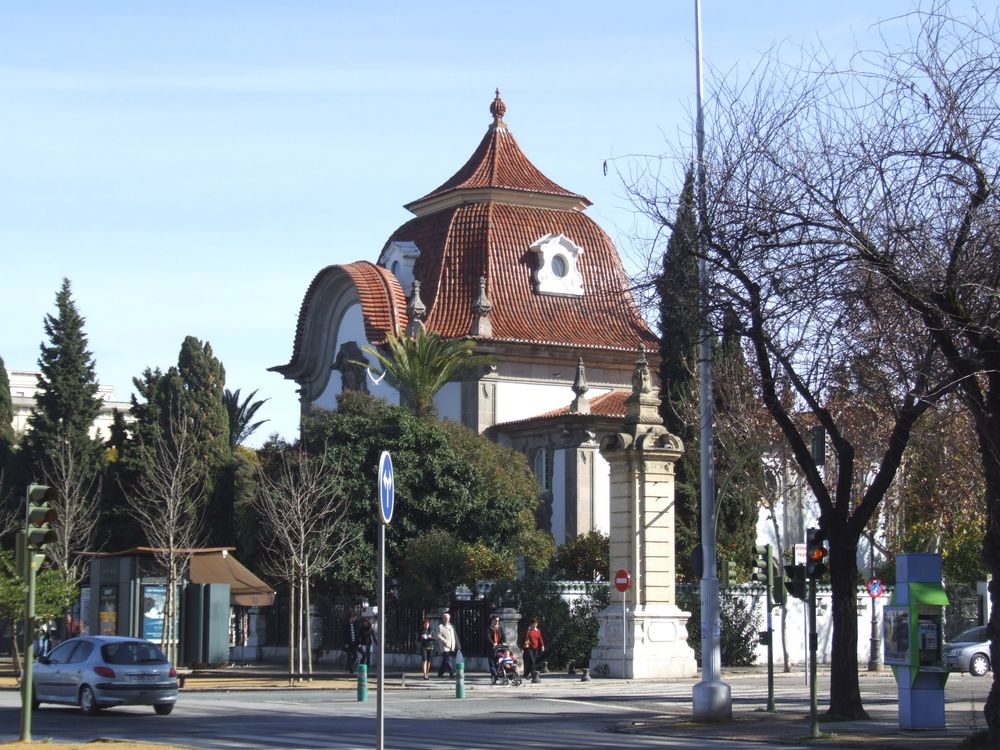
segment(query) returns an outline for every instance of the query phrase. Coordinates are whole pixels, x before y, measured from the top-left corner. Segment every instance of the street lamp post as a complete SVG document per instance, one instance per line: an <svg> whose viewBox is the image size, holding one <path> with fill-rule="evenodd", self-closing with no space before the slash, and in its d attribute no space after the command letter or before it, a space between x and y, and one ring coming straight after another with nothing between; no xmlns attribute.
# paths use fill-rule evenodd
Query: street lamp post
<svg viewBox="0 0 1000 750"><path fill-rule="evenodd" d="M719 582L716 571L716 551L714 517L715 494L714 489L713 416L711 381L712 348L708 322L708 270L705 255L707 230L706 223L706 179L704 155L704 117L701 42L700 0L695 0L697 102L696 127L697 150L698 242L701 321L699 353L700 454L701 516L700 520L703 560L700 594L701 609L702 680L693 687L693 716L696 721L728 721L732 719L731 687L721 680Z"/></svg>

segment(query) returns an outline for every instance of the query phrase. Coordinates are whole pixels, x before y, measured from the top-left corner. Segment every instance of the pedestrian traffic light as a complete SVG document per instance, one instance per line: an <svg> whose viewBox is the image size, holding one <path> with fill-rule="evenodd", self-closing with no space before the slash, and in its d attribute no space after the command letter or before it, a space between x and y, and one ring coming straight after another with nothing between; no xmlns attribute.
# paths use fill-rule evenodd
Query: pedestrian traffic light
<svg viewBox="0 0 1000 750"><path fill-rule="evenodd" d="M785 566L785 571L788 577L785 583L785 587L789 595L805 601L806 595L806 566L790 564Z"/></svg>
<svg viewBox="0 0 1000 750"><path fill-rule="evenodd" d="M768 582L768 572L771 562L772 557L770 544L760 545L754 547L755 560L751 569L750 580L763 584L766 586Z"/></svg>
<svg viewBox="0 0 1000 750"><path fill-rule="evenodd" d="M824 534L820 528L809 528L807 531L806 564L808 578L818 578L824 576L827 571L826 559L830 553L826 546Z"/></svg>
<svg viewBox="0 0 1000 750"><path fill-rule="evenodd" d="M30 551L43 551L45 546L57 542L57 532L50 526L57 520L57 510L51 507L51 503L58 498L57 491L51 487L43 485L29 485L27 493L27 503L25 539L26 549Z"/></svg>

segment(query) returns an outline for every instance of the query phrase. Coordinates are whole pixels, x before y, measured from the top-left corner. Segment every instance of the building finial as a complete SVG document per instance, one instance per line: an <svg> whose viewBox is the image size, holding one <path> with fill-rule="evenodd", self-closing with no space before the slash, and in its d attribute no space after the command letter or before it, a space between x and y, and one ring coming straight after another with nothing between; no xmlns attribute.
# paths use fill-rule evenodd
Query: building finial
<svg viewBox="0 0 1000 750"><path fill-rule="evenodd" d="M490 105L490 112L493 117L496 124L502 123L502 119L506 111L506 106L500 96L499 90L497 87L495 94L495 98Z"/></svg>
<svg viewBox="0 0 1000 750"><path fill-rule="evenodd" d="M407 306L407 312L409 320L406 333L412 337L416 336L417 331L424 328L423 320L426 316L426 307L422 301L420 295L420 280L414 280Z"/></svg>
<svg viewBox="0 0 1000 750"><path fill-rule="evenodd" d="M479 276L479 292L477 297L472 304L472 309L474 316L473 324L471 334L475 336L492 337L492 326L488 316L494 307L488 298L487 293L487 280L485 276Z"/></svg>
<svg viewBox="0 0 1000 750"><path fill-rule="evenodd" d="M582 357L579 357L574 381L572 388L575 397L569 409L570 413L589 414L590 410L589 403L584 394L589 390L586 378L585 369Z"/></svg>
<svg viewBox="0 0 1000 750"><path fill-rule="evenodd" d="M636 361L632 379L633 389L633 395L637 396L651 393L652 389L651 377L646 358L646 352L644 344L640 343L639 348L639 357Z"/></svg>

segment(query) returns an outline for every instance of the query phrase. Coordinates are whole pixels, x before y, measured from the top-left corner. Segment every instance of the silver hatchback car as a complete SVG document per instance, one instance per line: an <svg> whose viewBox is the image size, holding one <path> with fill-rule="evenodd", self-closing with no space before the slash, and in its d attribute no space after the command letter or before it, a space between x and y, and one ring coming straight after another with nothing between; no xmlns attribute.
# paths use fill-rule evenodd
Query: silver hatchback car
<svg viewBox="0 0 1000 750"><path fill-rule="evenodd" d="M945 646L945 667L951 671L968 672L974 676L984 676L990 669L990 643L985 625L967 630L958 635Z"/></svg>
<svg viewBox="0 0 1000 750"><path fill-rule="evenodd" d="M158 715L168 715L172 711L178 696L177 672L157 646L145 640L116 636L80 636L68 640L55 647L47 656L39 657L34 663L32 707L37 708L40 703L53 703L78 705L84 714L92 715L102 708L124 705L151 705Z"/></svg>

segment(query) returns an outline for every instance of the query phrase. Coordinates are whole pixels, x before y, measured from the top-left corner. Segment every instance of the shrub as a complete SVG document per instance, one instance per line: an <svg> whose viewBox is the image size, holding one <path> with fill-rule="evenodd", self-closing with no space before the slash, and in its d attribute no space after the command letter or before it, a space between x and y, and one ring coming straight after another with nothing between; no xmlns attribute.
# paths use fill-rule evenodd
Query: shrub
<svg viewBox="0 0 1000 750"><path fill-rule="evenodd" d="M720 653L722 666L750 666L755 663L757 646L759 642L760 616L754 609L751 601L740 596L731 589L722 589L720 597ZM687 589L678 594L678 604L683 610L692 612L687 624L688 644L694 649L696 658L701 664L700 607L700 598L698 588Z"/></svg>

